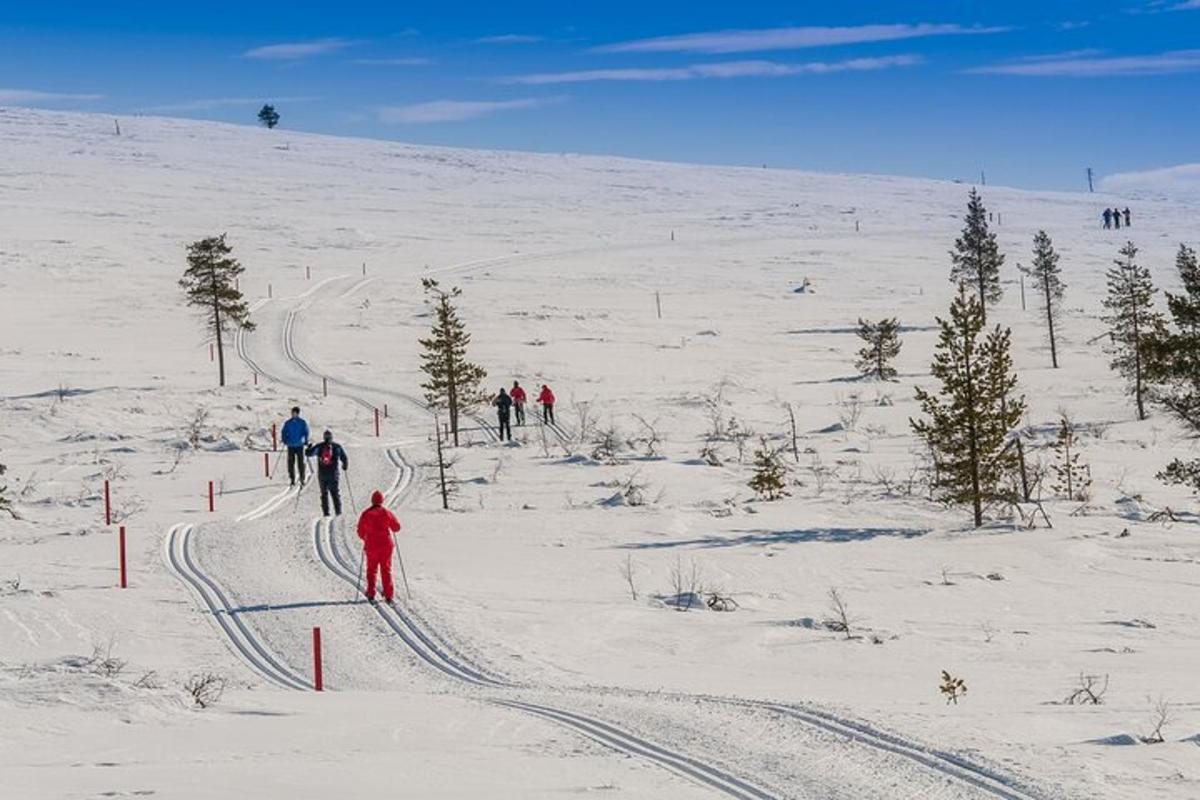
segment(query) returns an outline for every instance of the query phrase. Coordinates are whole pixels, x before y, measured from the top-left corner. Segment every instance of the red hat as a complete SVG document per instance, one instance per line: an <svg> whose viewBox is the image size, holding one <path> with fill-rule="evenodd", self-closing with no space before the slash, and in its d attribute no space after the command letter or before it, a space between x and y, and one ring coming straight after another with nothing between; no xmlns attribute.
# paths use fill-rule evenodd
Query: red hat
<svg viewBox="0 0 1200 800"><path fill-rule="evenodd" d="M371 497L371 501L373 505L383 505L384 501L384 496L381 491L376 490Z"/></svg>

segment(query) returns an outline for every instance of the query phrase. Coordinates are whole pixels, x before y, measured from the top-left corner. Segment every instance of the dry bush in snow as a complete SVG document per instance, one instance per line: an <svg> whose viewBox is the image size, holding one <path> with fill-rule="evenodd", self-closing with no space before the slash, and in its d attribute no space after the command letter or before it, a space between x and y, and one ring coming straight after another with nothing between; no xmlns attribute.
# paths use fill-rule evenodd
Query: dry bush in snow
<svg viewBox="0 0 1200 800"><path fill-rule="evenodd" d="M1156 744L1165 742L1163 729L1173 721L1169 703L1161 696L1155 701L1151 700L1152 707L1150 720L1151 728L1149 733L1139 737L1142 742L1148 744Z"/></svg>
<svg viewBox="0 0 1200 800"><path fill-rule="evenodd" d="M1090 675L1080 672L1078 680L1078 686L1064 699L1064 703L1070 705L1082 704L1099 705L1103 703L1103 698L1108 688L1109 676Z"/></svg>
<svg viewBox="0 0 1200 800"><path fill-rule="evenodd" d="M967 693L967 687L963 679L951 676L945 669L941 673L941 683L939 687L939 691L946 696L947 704L953 703L957 705L959 699Z"/></svg>
<svg viewBox="0 0 1200 800"><path fill-rule="evenodd" d="M220 700L226 685L226 679L216 674L204 672L192 675L183 683L183 688L195 706L202 709L213 706Z"/></svg>
<svg viewBox="0 0 1200 800"><path fill-rule="evenodd" d="M851 616L846 602L837 588L831 587L828 592L828 608L829 616L823 622L824 627L829 630L843 633L847 639L852 638L852 630L855 622Z"/></svg>
<svg viewBox="0 0 1200 800"><path fill-rule="evenodd" d="M657 428L659 422L658 418L648 421L640 415L634 413L633 417L641 427L638 434L630 438L629 444L634 447L639 447L643 449L646 457L655 459L659 454L659 448L663 440Z"/></svg>
<svg viewBox="0 0 1200 800"><path fill-rule="evenodd" d="M638 598L638 593L636 585L636 566L632 554L628 554L625 559L620 565L619 570L628 587L632 600L636 601Z"/></svg>
<svg viewBox="0 0 1200 800"><path fill-rule="evenodd" d="M592 448L591 457L596 460L611 465L620 464L624 440L618 429L611 423L607 427L596 431L591 442Z"/></svg>
<svg viewBox="0 0 1200 800"><path fill-rule="evenodd" d="M94 643L92 655L84 662L91 672L106 678L116 678L124 669L128 661L113 656L116 639L111 639L105 644Z"/></svg>
<svg viewBox="0 0 1200 800"><path fill-rule="evenodd" d="M686 567L683 563L681 557L677 556L675 561L671 567L669 575L675 608L679 611L687 611L699 600L702 588L701 570L693 558Z"/></svg>
<svg viewBox="0 0 1200 800"><path fill-rule="evenodd" d="M860 394L855 391L846 395L838 394L836 400L840 422L844 430L852 431L857 428L863 409L863 402Z"/></svg>

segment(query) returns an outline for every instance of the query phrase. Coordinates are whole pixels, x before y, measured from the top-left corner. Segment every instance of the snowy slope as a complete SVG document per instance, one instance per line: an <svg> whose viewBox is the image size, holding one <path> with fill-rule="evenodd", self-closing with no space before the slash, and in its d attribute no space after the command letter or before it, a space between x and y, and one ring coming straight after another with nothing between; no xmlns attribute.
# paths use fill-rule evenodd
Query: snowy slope
<svg viewBox="0 0 1200 800"><path fill-rule="evenodd" d="M162 119L109 117L0 109L0 282L7 302L0 356L0 455L23 520L0 525L0 769L21 798L153 793L201 798L237 788L256 796L322 797L408 787L414 796L827 797L1196 797L1196 680L1200 547L1191 515L1166 524L1148 521L1155 509L1190 510L1192 498L1153 479L1163 462L1192 448L1161 414L1139 424L1096 339L1105 270L1128 235L1167 289L1177 242L1195 242L1195 198L983 191L1008 259L998 321L1014 327L1015 356L1032 428L1047 445L1060 407L1087 427L1083 451L1095 479L1091 504L1047 503L1055 528L1025 531L1002 521L973 532L963 511L937 507L903 490L916 464L907 423L953 288L946 277L968 187L928 181L439 149ZM473 422L458 466L457 512L442 512L429 482L431 419L421 407L416 338L426 331L419 278L463 287L462 309L492 385L551 383L559 397L559 430L529 424L508 447ZM315 523L316 498L262 477L270 426L295 402L349 448L354 501L385 489L406 527L400 539L414 598L396 615L353 601L354 538ZM176 287L187 242L223 231L248 269L241 286L255 304L256 331L226 345L232 385L218 392L207 345ZM732 445L719 469L697 462L710 402L720 392L724 410L761 435L785 435L788 402L796 409L801 452L791 499L753 504ZM1022 312L1017 270L1038 227L1055 237L1068 285L1060 369L1051 371L1034 304ZM896 384L854 380L855 320L894 314L906 325ZM655 458L630 450L616 466L593 462L577 439L583 407L598 423L638 437L643 418L663 437ZM694 568L704 586L736 598L735 613L670 609L671 570ZM100 487L107 476L129 531L132 589L115 590L115 531L103 525ZM205 670L230 679L224 702L202 712L188 708L180 685ZM821 628L831 586L845 596L862 634L850 640ZM324 695L286 688L310 681L310 629L319 624L327 645ZM1162 696L1174 711L1165 744L1118 746L1148 731L1151 701ZM1103 706L1062 705L1082 673L1109 677ZM201 449L175 462L185 428L199 406L210 412ZM948 707L936 691L940 669L967 679L968 697ZM635 508L606 503L631 477L656 502ZM1132 230L1098 230L1103 206L1132 205ZM85 663L96 645L129 663L114 676ZM864 406L854 431L841 426L853 394ZM373 437L372 410L387 405L382 438ZM203 494L210 479L222 490L211 516ZM637 600L620 573L631 564Z"/></svg>

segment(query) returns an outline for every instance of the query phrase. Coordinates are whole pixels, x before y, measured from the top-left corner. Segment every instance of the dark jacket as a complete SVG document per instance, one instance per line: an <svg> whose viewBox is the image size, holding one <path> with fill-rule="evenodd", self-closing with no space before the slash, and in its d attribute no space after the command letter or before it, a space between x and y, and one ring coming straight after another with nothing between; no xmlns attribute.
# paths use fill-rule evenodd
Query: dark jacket
<svg viewBox="0 0 1200 800"><path fill-rule="evenodd" d="M497 408L501 417L507 417L513 404L511 396L502 391L493 401L493 405Z"/></svg>
<svg viewBox="0 0 1200 800"><path fill-rule="evenodd" d="M343 469L348 469L348 460L345 452L340 444L320 442L309 446L306 452L306 456L316 456L318 469L321 474L327 476L337 476L339 461Z"/></svg>

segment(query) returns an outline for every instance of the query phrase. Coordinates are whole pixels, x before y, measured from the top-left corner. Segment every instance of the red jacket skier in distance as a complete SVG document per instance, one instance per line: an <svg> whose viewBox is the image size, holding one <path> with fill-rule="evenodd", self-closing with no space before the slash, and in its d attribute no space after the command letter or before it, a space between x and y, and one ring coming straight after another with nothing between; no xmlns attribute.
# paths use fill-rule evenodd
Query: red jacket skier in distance
<svg viewBox="0 0 1200 800"><path fill-rule="evenodd" d="M390 558L393 545L391 533L401 531L401 525L392 512L383 505L384 498L381 492L375 491L371 497L372 506L361 514L357 527L357 535L363 542L367 555L378 555L381 560Z"/></svg>
<svg viewBox="0 0 1200 800"><path fill-rule="evenodd" d="M544 405L553 405L555 402L555 397L552 391L547 385L543 385L540 393L537 399L538 402Z"/></svg>

